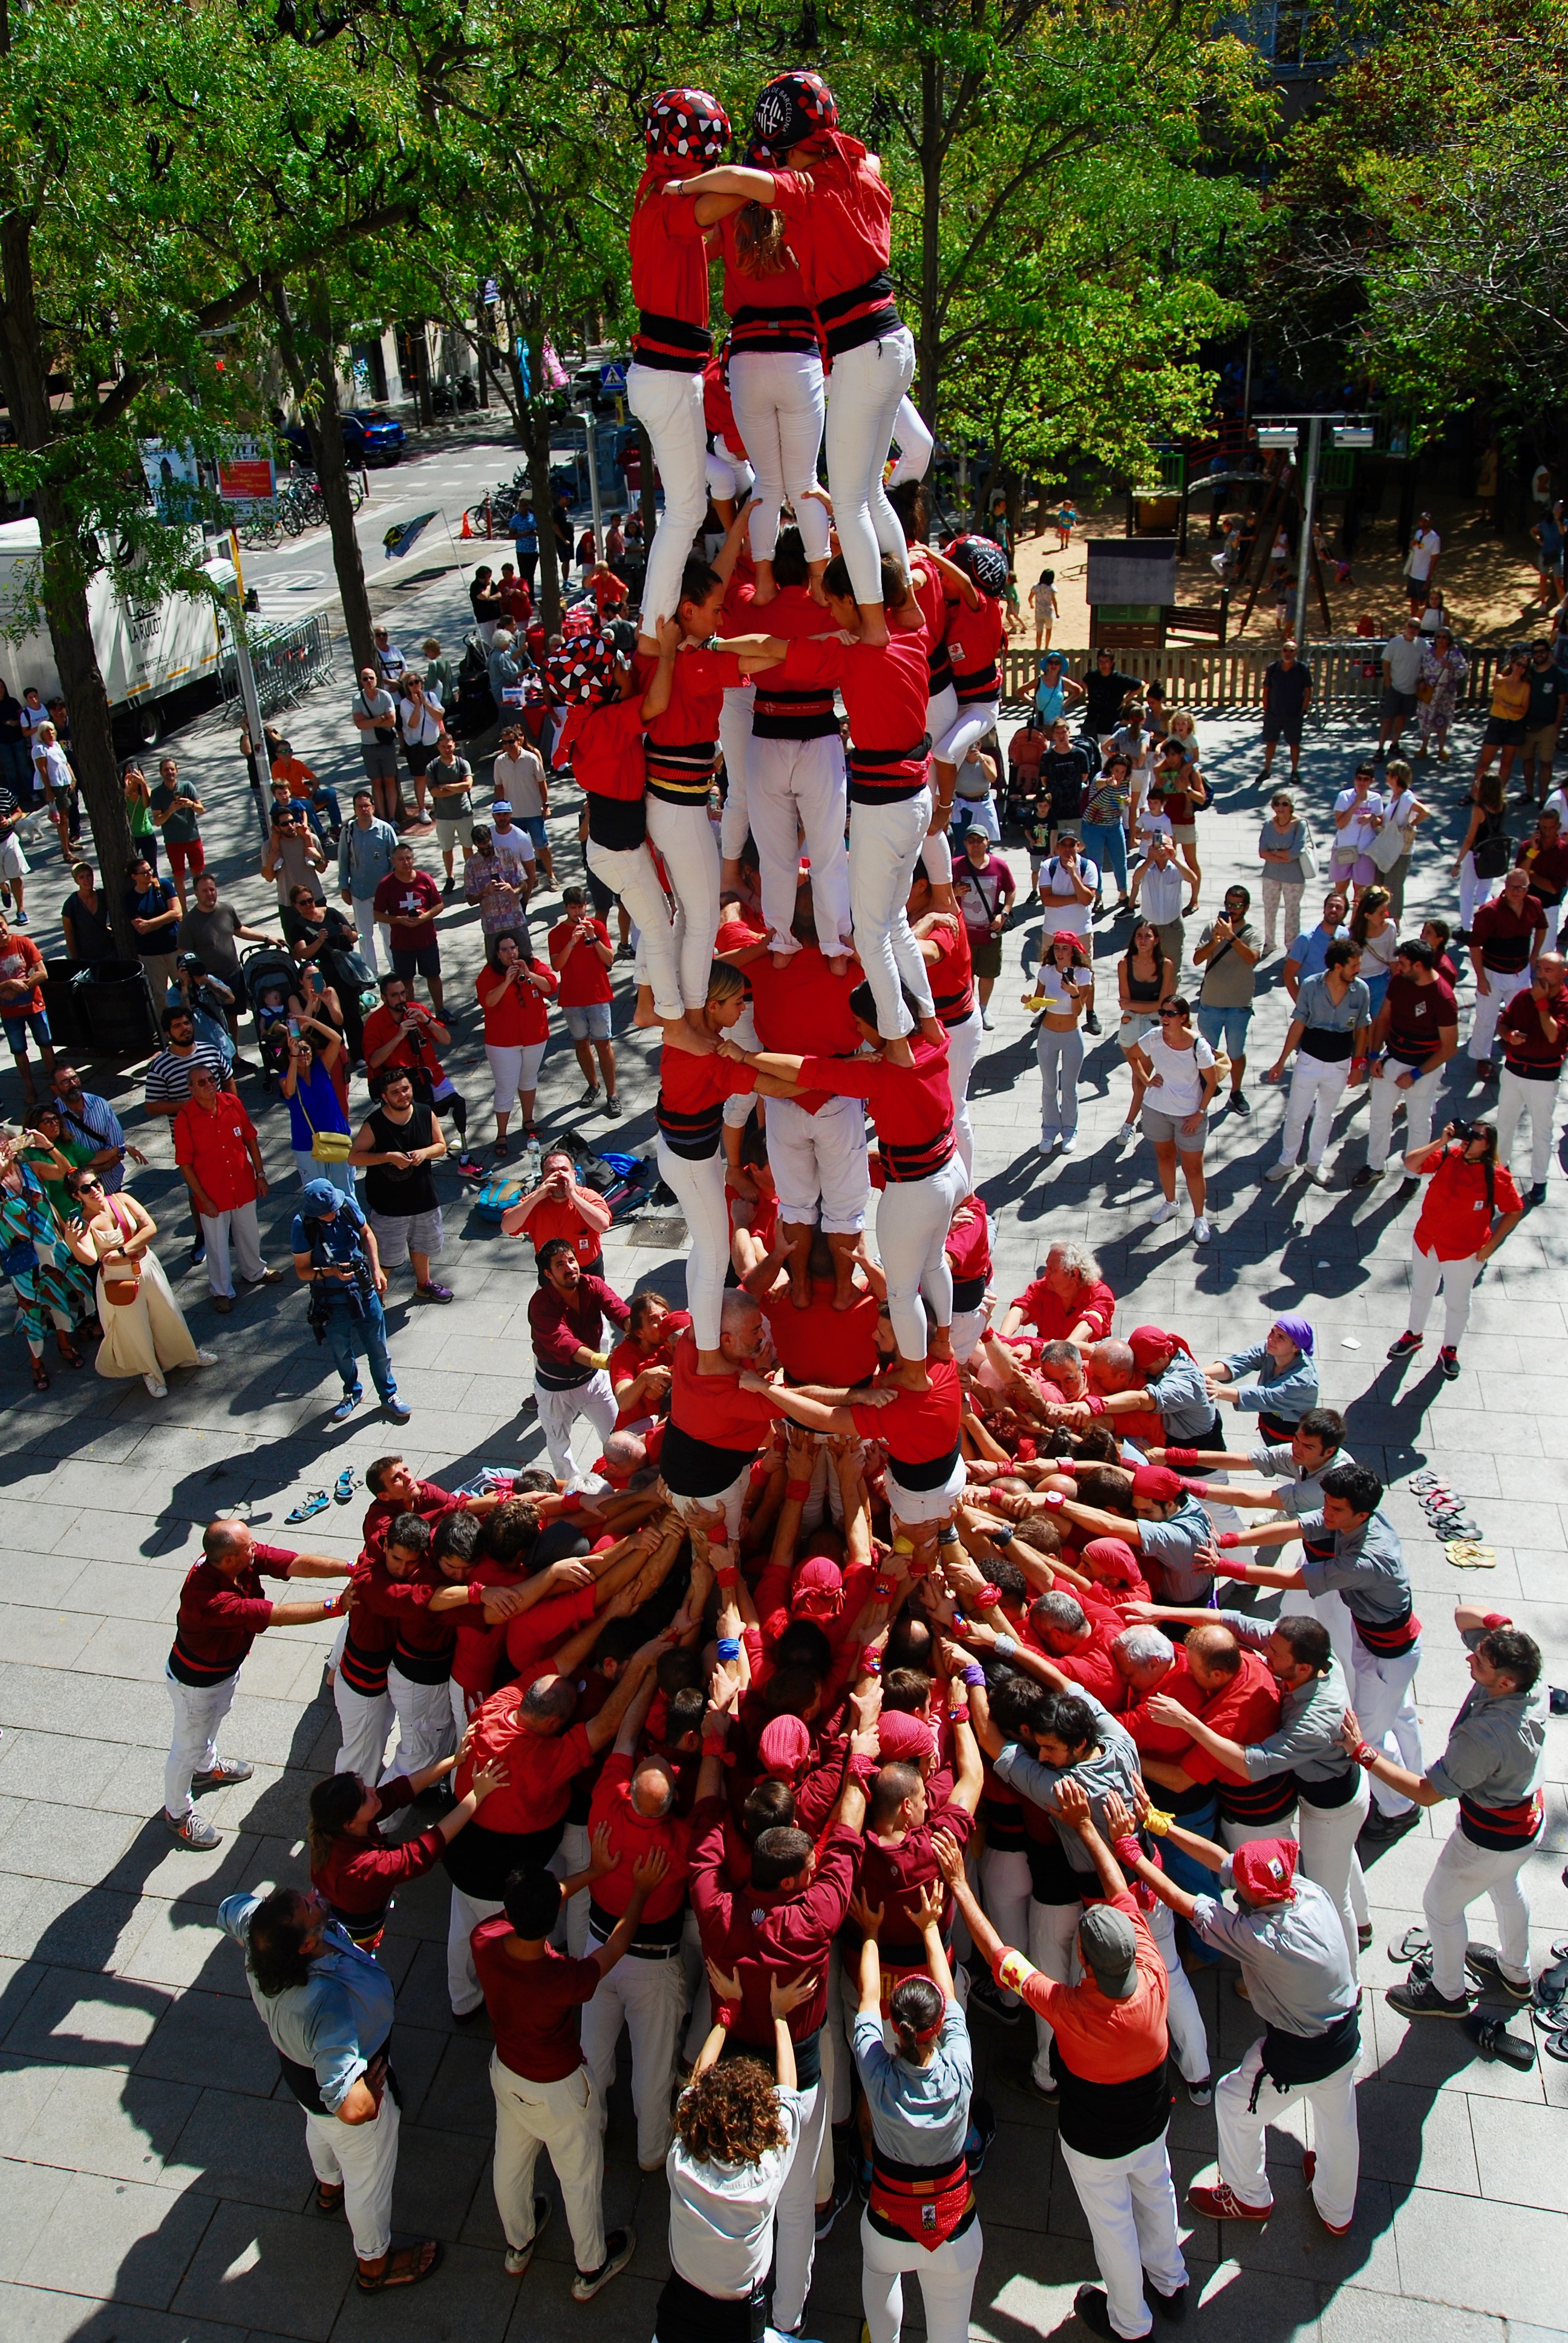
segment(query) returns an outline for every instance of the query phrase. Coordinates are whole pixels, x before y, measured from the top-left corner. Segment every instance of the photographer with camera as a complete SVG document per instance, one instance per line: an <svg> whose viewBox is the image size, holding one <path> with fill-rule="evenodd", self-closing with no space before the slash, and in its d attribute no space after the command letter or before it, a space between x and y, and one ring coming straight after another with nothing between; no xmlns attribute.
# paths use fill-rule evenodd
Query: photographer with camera
<svg viewBox="0 0 1568 2343"><path fill-rule="evenodd" d="M363 1397L357 1360L365 1354L385 1413L396 1423L407 1423L411 1411L398 1399L387 1343L382 1298L387 1287L374 1232L354 1197L344 1194L325 1176L307 1182L292 1230L295 1273L310 1292L308 1321L317 1341L326 1346L343 1383L343 1396L330 1416L333 1423L347 1422Z"/></svg>
<svg viewBox="0 0 1568 2343"><path fill-rule="evenodd" d="M236 1010L236 994L225 983L206 970L197 952L183 950L176 958L164 1007L187 1009L195 1022L197 1039L208 1043L223 1056L226 1073L232 1073L236 1053L230 1026L230 1014Z"/></svg>
<svg viewBox="0 0 1568 2343"><path fill-rule="evenodd" d="M356 1193L356 1172L348 1159L352 1149L351 1126L337 1078L344 1045L341 1035L307 1013L291 1014L286 1025L286 1057L278 1084L291 1118L291 1150L304 1189L322 1180L350 1198Z"/></svg>
<svg viewBox="0 0 1568 2343"><path fill-rule="evenodd" d="M304 805L291 798L272 807L268 840L263 854L262 876L276 884L280 910L288 908L294 890L304 886L319 900L326 897L318 874L326 866L327 857Z"/></svg>
<svg viewBox="0 0 1568 2343"><path fill-rule="evenodd" d="M1468 1322L1471 1292L1482 1269L1523 1215L1523 1200L1507 1167L1499 1163L1496 1128L1484 1122L1459 1122L1447 1124L1436 1141L1404 1156L1406 1173L1431 1180L1413 1233L1409 1327L1388 1350L1390 1359L1403 1359L1421 1348L1425 1322L1441 1284L1445 1304L1444 1340L1437 1360L1443 1377L1453 1382L1459 1374L1458 1343Z"/></svg>
<svg viewBox="0 0 1568 2343"><path fill-rule="evenodd" d="M379 1098L396 1071L407 1072L416 1100L439 1115L451 1115L462 1151L457 1169L467 1177L483 1177L483 1169L466 1150L467 1113L467 1103L447 1077L435 1051L451 1045L451 1032L439 1017L413 1000L406 978L396 975L380 980L381 1005L364 1021L363 1044L367 1079L373 1097Z"/></svg>

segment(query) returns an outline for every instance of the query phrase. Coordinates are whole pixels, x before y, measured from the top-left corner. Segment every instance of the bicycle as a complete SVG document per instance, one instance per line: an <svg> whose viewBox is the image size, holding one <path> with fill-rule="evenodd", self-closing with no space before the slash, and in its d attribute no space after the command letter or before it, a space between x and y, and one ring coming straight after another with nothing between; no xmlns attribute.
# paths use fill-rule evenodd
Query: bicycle
<svg viewBox="0 0 1568 2343"><path fill-rule="evenodd" d="M237 524L240 543L246 550L258 551L273 549L282 542L284 531L276 498L253 504Z"/></svg>

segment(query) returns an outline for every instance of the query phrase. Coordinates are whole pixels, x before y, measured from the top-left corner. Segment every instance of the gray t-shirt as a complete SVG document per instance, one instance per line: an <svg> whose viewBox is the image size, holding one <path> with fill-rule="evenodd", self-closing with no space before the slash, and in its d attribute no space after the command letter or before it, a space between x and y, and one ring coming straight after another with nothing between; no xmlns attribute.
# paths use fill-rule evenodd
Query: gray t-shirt
<svg viewBox="0 0 1568 2343"><path fill-rule="evenodd" d="M437 757L427 769L427 779L431 789L434 812L438 820L453 820L468 818L472 812L471 789L466 786L460 794L437 792L449 790L449 784L460 779L468 785L472 779L472 769L466 759L457 755L449 767Z"/></svg>
<svg viewBox="0 0 1568 2343"><path fill-rule="evenodd" d="M1337 1589L1352 1616L1374 1629L1404 1621L1412 1607L1410 1584L1397 1530L1382 1512L1374 1512L1358 1531L1328 1531L1321 1511L1300 1516L1304 1537L1317 1544L1333 1538L1333 1555L1324 1560L1307 1560L1300 1568L1304 1589L1315 1597Z"/></svg>
<svg viewBox="0 0 1568 2343"><path fill-rule="evenodd" d="M1259 839L1259 851L1289 852L1293 859L1287 862L1264 862L1263 878L1285 885L1304 884L1304 877L1299 859L1305 837L1305 825L1297 818L1282 831L1271 818L1261 825Z"/></svg>
<svg viewBox="0 0 1568 2343"><path fill-rule="evenodd" d="M236 940L241 922L233 907L221 901L209 912L195 907L186 912L178 925L179 950L196 953L206 970L226 983L236 982L240 969Z"/></svg>
<svg viewBox="0 0 1568 2343"><path fill-rule="evenodd" d="M1338 1908L1322 1888L1298 1872L1290 1904L1232 1911L1212 1896L1197 1896L1192 1924L1207 1944L1231 1955L1241 1965L1251 2007L1266 2026L1307 2040L1329 2031L1357 2006L1360 1989L1352 1978L1349 1955ZM1219 1875L1221 1885L1232 1885L1232 1866L1228 1857Z"/></svg>
<svg viewBox="0 0 1568 2343"><path fill-rule="evenodd" d="M1197 1569L1192 1559L1199 1545L1211 1542L1215 1533L1209 1514L1196 1499L1188 1496L1174 1515L1164 1521L1141 1520L1138 1525L1141 1550L1144 1557L1157 1564L1159 1590L1156 1599L1173 1606L1206 1605L1213 1598L1213 1575Z"/></svg>
<svg viewBox="0 0 1568 2343"><path fill-rule="evenodd" d="M375 732L362 726L356 726L357 735L362 743L390 739L396 736L397 708L391 693L382 689L367 695L362 689L356 695L350 712L374 718L378 728Z"/></svg>
<svg viewBox="0 0 1568 2343"><path fill-rule="evenodd" d="M1256 969L1239 951L1221 946L1205 965L1199 1002L1205 1007L1251 1007L1254 995ZM1252 950L1257 950L1259 941L1255 929L1247 920L1234 933ZM1212 921L1204 927L1199 938L1199 949L1211 942L1215 930Z"/></svg>

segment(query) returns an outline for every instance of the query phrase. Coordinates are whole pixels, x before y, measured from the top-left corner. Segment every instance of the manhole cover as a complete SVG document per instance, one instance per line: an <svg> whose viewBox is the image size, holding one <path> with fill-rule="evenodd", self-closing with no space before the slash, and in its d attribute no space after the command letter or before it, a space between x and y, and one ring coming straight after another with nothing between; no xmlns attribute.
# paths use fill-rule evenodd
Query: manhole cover
<svg viewBox="0 0 1568 2343"><path fill-rule="evenodd" d="M631 1223L628 1232L628 1240L631 1244L650 1247L671 1248L684 1244L688 1237L688 1225L683 1217L640 1219Z"/></svg>

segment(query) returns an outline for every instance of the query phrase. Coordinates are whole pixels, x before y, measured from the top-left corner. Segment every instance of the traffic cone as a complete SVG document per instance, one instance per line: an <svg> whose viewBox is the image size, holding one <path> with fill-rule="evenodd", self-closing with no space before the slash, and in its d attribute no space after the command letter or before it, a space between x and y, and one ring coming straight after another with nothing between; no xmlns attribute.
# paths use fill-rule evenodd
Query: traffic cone
<svg viewBox="0 0 1568 2343"><path fill-rule="evenodd" d="M463 541L473 539L474 532L471 527L468 513L465 510L462 520L460 538Z"/></svg>

